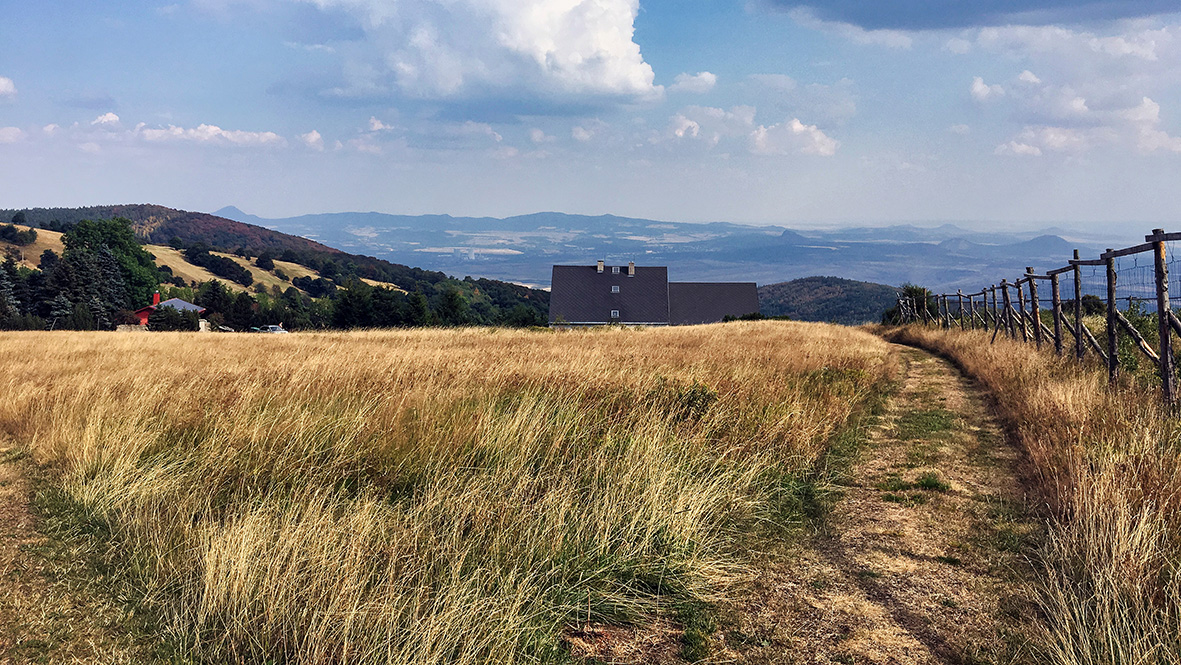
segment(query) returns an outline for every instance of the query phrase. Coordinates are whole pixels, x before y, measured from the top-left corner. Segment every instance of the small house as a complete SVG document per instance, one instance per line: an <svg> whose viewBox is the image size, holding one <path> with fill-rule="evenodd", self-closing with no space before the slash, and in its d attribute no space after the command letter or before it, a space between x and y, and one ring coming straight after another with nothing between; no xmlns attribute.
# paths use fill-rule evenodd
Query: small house
<svg viewBox="0 0 1181 665"><path fill-rule="evenodd" d="M151 313L162 307L170 307L182 311L194 311L199 315L205 312L205 308L201 307L178 298L173 298L160 302L160 295L157 291L153 296L153 304L142 308L133 312L139 321L139 325L146 326Z"/></svg>

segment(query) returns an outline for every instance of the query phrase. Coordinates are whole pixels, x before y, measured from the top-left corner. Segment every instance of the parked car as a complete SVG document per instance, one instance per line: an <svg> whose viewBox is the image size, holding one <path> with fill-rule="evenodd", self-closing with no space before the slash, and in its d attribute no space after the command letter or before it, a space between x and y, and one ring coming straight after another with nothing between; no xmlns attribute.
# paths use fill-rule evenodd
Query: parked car
<svg viewBox="0 0 1181 665"><path fill-rule="evenodd" d="M277 333L286 334L290 331L285 330L281 325L266 325L259 328L259 332L266 333Z"/></svg>

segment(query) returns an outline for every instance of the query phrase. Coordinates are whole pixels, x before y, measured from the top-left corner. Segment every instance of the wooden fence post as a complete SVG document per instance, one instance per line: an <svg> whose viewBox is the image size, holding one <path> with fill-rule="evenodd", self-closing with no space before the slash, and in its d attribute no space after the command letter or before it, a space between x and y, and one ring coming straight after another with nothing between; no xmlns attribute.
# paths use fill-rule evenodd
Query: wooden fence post
<svg viewBox="0 0 1181 665"><path fill-rule="evenodd" d="M943 319L943 326L944 330L950 330L951 326L951 319L950 306L948 300L947 295L941 295L942 305L944 314Z"/></svg>
<svg viewBox="0 0 1181 665"><path fill-rule="evenodd" d="M1085 346L1082 331L1082 303L1081 270L1079 264L1073 264L1074 291L1074 313L1076 330L1080 334L1076 335L1075 344L1075 350L1077 362L1081 364L1084 362ZM1073 250L1073 257L1075 261L1080 260L1080 254L1078 249Z"/></svg>
<svg viewBox="0 0 1181 665"><path fill-rule="evenodd" d="M1025 303L1024 291L1022 287L1022 280L1018 279L1015 283L1019 305L1019 311L1018 322L1020 329L1022 341L1028 343L1029 339L1029 334L1025 324L1025 319L1027 315Z"/></svg>
<svg viewBox="0 0 1181 665"><path fill-rule="evenodd" d="M974 299L974 294L969 297L968 303L969 307L968 318L970 329L975 330L977 326L976 321L976 309Z"/></svg>
<svg viewBox="0 0 1181 665"><path fill-rule="evenodd" d="M1160 335L1159 369L1162 385L1162 394L1165 404L1171 406L1176 402L1175 381L1169 315L1171 308L1169 297L1168 272L1165 242L1158 238L1164 235L1164 229L1153 229L1153 235L1159 237L1153 241L1154 249L1158 323L1159 337Z"/></svg>
<svg viewBox="0 0 1181 665"><path fill-rule="evenodd" d="M1006 332L1010 338L1015 338L1016 332L1013 323L1011 300L1009 293L1009 285L1006 279L1002 279L1001 286L1003 299L1003 313Z"/></svg>
<svg viewBox="0 0 1181 665"><path fill-rule="evenodd" d="M992 308L992 319L994 330L1000 328L999 310L998 310L996 286L992 285L990 288L991 292Z"/></svg>
<svg viewBox="0 0 1181 665"><path fill-rule="evenodd" d="M1033 331L1037 348L1040 350L1042 345L1043 337L1041 326L1040 311L1040 305L1038 297L1036 279L1033 275L1035 274L1032 267L1027 267L1028 281L1030 293L1031 317L1034 330Z"/></svg>
<svg viewBox="0 0 1181 665"><path fill-rule="evenodd" d="M966 330L966 324L964 314L964 298L962 289L957 289L958 309L958 313L957 311L961 331Z"/></svg>
<svg viewBox="0 0 1181 665"><path fill-rule="evenodd" d="M1119 370L1117 329L1118 323L1117 317L1116 288L1117 275L1115 269L1115 258L1111 256L1105 256L1107 296L1107 320L1106 325L1108 338L1107 343L1109 382L1113 384L1117 383ZM1114 251L1109 248L1104 254Z"/></svg>
<svg viewBox="0 0 1181 665"><path fill-rule="evenodd" d="M1052 306L1055 341L1055 351L1058 356L1063 355L1062 321L1062 312L1059 279L1059 273L1056 272L1051 274Z"/></svg>

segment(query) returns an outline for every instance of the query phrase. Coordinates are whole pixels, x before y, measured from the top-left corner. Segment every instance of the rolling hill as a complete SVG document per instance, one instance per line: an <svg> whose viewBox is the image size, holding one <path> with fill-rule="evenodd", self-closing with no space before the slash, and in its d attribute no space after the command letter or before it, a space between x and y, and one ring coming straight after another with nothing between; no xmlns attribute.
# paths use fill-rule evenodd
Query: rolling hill
<svg viewBox="0 0 1181 665"><path fill-rule="evenodd" d="M159 265L166 265L187 281L206 281L213 277L205 269L187 262L173 247L204 246L248 269L256 281L266 286L277 285L283 288L290 286L271 272L262 270L233 253L240 247L253 257L264 251L275 256L276 267L292 279L303 276L343 282L354 277L372 285L392 286L408 292L421 291L433 300L449 287L461 291L478 316L491 320L500 312L506 312L521 304L543 317L548 315L549 292L495 279L456 278L440 271L422 269L360 254L352 254L310 239L210 214L173 209L158 205L137 204L71 208L38 208L22 210L0 210L0 220L9 220L19 212L30 227L40 227L38 242L53 242L54 229L62 229L85 219L106 219L117 217L129 219L136 234L148 247ZM26 257L26 264L34 268L41 253L39 249L34 256Z"/></svg>
<svg viewBox="0 0 1181 665"><path fill-rule="evenodd" d="M758 290L761 313L767 316L788 316L795 320L833 322L850 325L880 321L883 312L895 305L898 289L892 286L832 277L821 277L817 276L761 286Z"/></svg>

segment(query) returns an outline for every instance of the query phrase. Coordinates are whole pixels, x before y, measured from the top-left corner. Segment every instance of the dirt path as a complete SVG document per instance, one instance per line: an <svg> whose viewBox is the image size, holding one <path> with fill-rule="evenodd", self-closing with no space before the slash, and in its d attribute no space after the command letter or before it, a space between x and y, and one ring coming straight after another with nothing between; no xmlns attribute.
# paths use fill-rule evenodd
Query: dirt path
<svg viewBox="0 0 1181 665"><path fill-rule="evenodd" d="M31 663L140 663L149 661L147 649L136 641L128 625L132 617L91 586L92 574L87 570L84 556L50 540L38 530L36 516L30 505L33 494L29 479L32 467L23 451L0 441L0 665Z"/></svg>
<svg viewBox="0 0 1181 665"><path fill-rule="evenodd" d="M904 382L850 474L823 532L802 547L765 554L763 573L750 595L731 616L738 628L726 636L733 658L746 663L831 663L854 664L1007 663L1031 661L1027 632L1033 616L1023 581L1031 578L1026 557L1040 524L1030 513L1021 481L1020 455L1008 444L977 390L946 362L920 351L899 347L907 367Z"/></svg>

